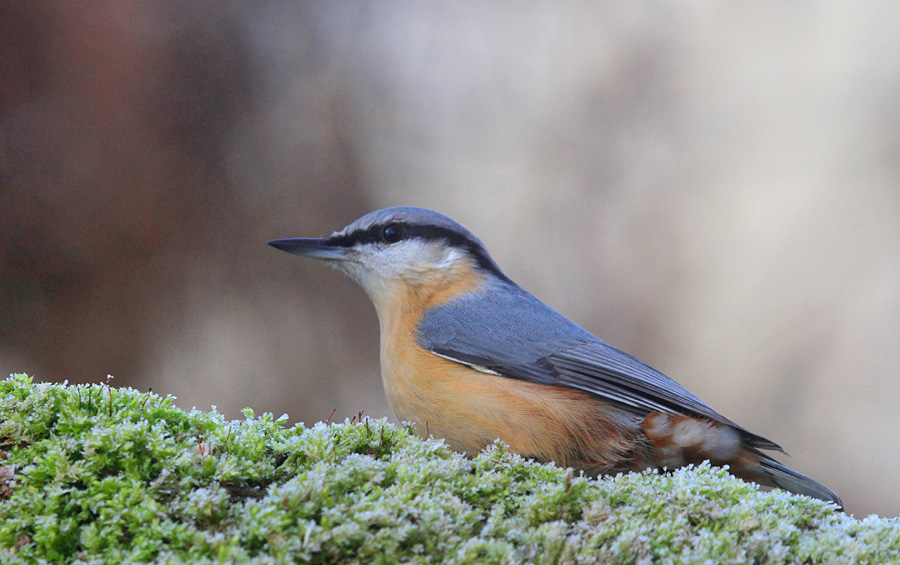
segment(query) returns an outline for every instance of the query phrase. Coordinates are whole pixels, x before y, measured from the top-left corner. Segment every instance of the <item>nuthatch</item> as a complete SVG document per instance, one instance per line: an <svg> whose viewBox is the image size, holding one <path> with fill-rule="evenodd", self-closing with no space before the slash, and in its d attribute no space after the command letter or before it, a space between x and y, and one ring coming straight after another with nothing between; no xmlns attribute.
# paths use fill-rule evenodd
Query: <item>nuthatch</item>
<svg viewBox="0 0 900 565"><path fill-rule="evenodd" d="M441 214L421 208L395 207L369 213L325 239L276 239L268 244L284 251L326 261L359 282L374 303L380 324L382 380L389 402L399 418L446 440L450 447L473 455L499 437L517 454L576 468L593 475L651 468L674 468L707 460L716 465L727 465L737 477L831 502L841 507L840 499L830 488L781 464L763 453L764 449L784 452L778 445L735 424L668 377L592 335L515 284L499 268L478 238L461 225Z"/></svg>

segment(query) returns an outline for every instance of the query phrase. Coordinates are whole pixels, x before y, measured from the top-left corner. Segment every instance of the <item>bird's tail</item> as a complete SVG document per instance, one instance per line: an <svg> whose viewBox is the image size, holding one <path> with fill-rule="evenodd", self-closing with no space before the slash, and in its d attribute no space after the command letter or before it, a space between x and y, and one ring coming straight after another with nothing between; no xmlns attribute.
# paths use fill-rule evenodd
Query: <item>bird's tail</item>
<svg viewBox="0 0 900 565"><path fill-rule="evenodd" d="M777 487L792 493L804 495L834 503L839 509L843 508L840 498L828 487L778 462L764 454L762 450L782 450L777 444L739 428L729 422L717 422L685 415L660 412L650 412L641 423L642 430L654 449L654 463L660 467L676 468L688 462L698 463L706 458L716 465L727 464L734 475L766 486Z"/></svg>
<svg viewBox="0 0 900 565"><path fill-rule="evenodd" d="M747 469L748 474L755 475L751 478L759 483L780 488L789 492L808 496L833 503L842 511L843 507L841 499L831 489L815 480L800 473L762 454L758 464Z"/></svg>

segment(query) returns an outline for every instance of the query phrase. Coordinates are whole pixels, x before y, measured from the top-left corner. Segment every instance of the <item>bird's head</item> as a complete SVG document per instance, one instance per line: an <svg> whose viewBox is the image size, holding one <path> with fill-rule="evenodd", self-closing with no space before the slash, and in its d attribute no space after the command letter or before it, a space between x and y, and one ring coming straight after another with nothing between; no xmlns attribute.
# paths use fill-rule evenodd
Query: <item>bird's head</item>
<svg viewBox="0 0 900 565"><path fill-rule="evenodd" d="M433 293L446 287L457 286L463 281L492 279L510 282L490 256L479 239L468 230L448 217L430 210L411 207L396 207L370 212L327 238L303 238L272 240L269 245L288 252L325 261L347 274L364 288L379 310L381 305L393 300L400 293Z"/></svg>

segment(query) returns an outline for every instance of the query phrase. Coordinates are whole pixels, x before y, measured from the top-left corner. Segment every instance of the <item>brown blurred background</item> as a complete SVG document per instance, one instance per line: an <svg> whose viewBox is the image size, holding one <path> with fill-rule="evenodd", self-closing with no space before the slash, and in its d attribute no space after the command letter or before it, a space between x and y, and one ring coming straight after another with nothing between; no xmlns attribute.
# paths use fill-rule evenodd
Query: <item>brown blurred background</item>
<svg viewBox="0 0 900 565"><path fill-rule="evenodd" d="M274 3L145 2L100 4L23 2L0 5L0 367L6 372L26 372L41 380L97 383L114 374L113 384L176 395L182 407L217 408L233 418L244 405L307 423L354 414L390 415L379 381L376 318L363 292L333 270L268 248L268 238L326 235L371 209L400 204L424 206L447 213L480 235L510 277L596 334L670 374L730 418L780 443L794 456L786 462L834 487L856 515L900 513L900 243L900 3L759 2L743 5L596 2L571 4L350 2Z"/></svg>

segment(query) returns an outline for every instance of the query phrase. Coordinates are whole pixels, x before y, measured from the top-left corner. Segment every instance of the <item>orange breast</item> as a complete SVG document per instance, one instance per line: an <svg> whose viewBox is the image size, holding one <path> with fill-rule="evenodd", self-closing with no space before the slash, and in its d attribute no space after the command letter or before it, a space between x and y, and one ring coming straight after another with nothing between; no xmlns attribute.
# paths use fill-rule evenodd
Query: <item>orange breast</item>
<svg viewBox="0 0 900 565"><path fill-rule="evenodd" d="M417 432L424 435L426 430L436 437L444 438L452 449L473 455L498 438L507 443L514 452L544 461L555 461L561 465L582 468L595 472L646 467L645 440L640 432L640 419L600 401L585 393L567 388L542 385L481 372L423 349L416 343L416 327L425 309L438 305L460 292L477 292L483 282L478 274L471 269L431 289L402 287L378 307L381 326L381 355L382 377L388 400L399 418L416 424Z"/></svg>

